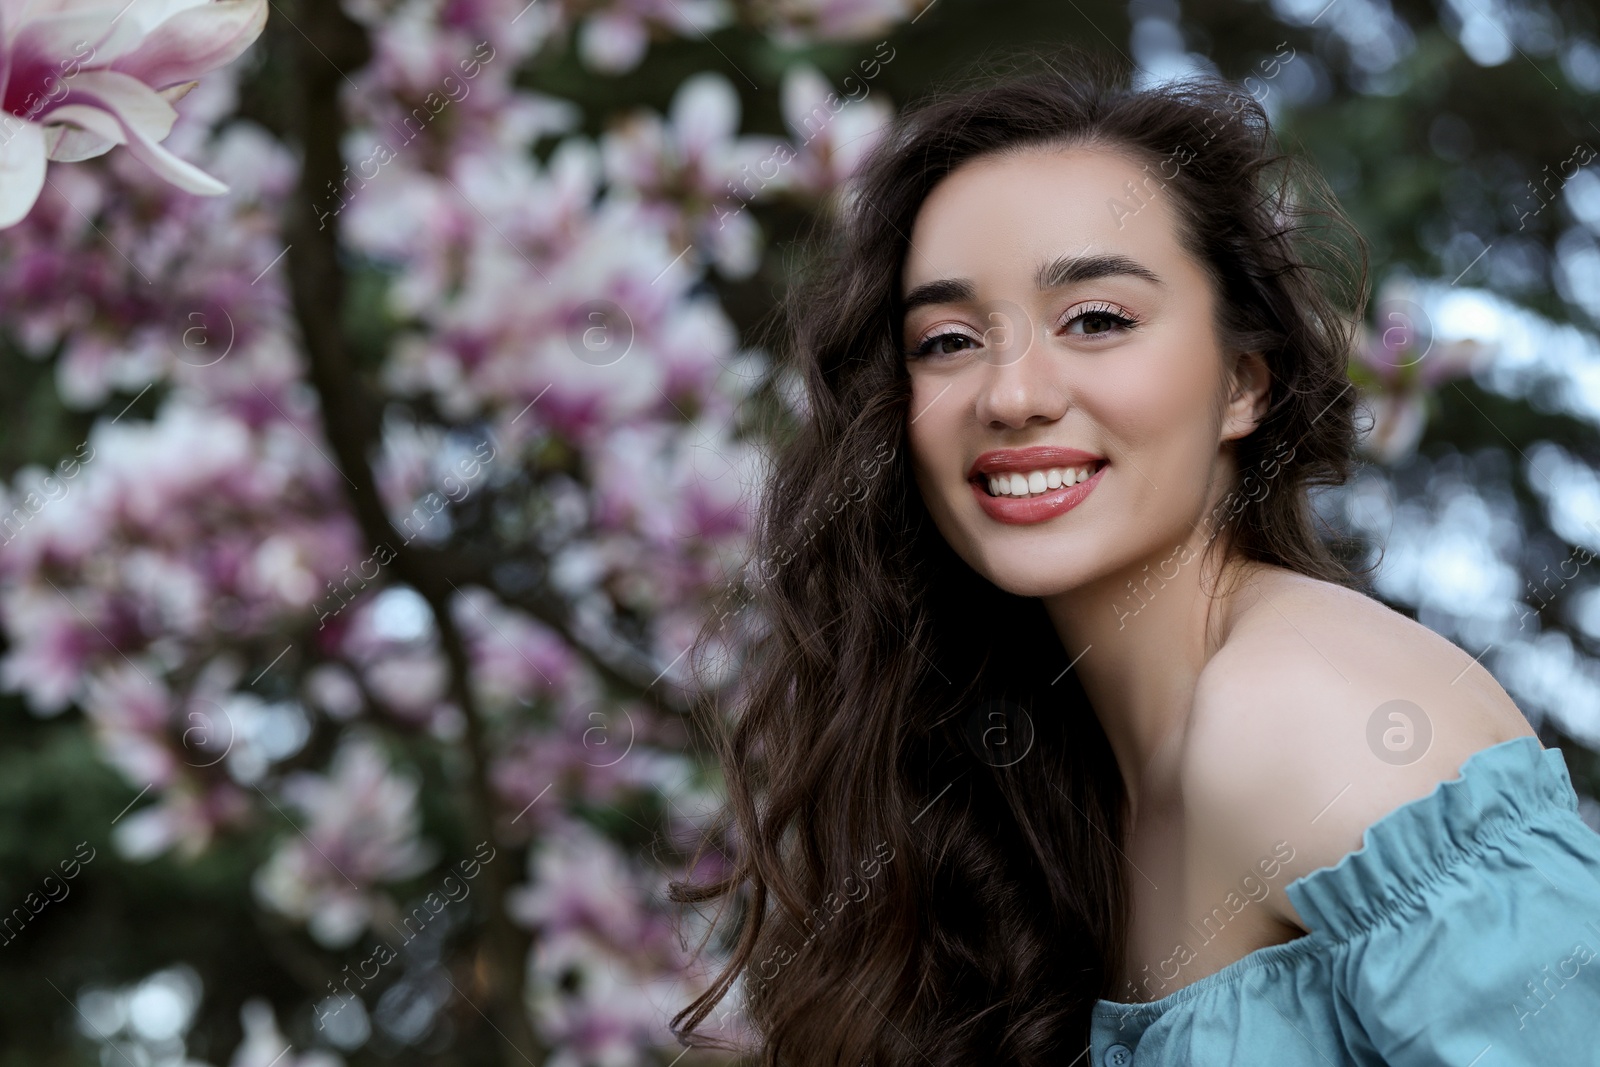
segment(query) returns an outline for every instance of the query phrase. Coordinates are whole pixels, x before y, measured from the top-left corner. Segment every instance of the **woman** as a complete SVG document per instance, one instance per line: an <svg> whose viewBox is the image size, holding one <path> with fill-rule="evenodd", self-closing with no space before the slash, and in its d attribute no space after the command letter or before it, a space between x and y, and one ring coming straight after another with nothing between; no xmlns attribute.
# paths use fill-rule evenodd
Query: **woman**
<svg viewBox="0 0 1600 1067"><path fill-rule="evenodd" d="M735 842L726 878L679 892L686 901L738 896L731 961L717 983L674 1021L688 1040L737 981L767 1064L1438 1065L1600 1063L1600 837L1583 825L1560 752L1544 751L1503 689L1462 650L1363 594L1318 534L1308 490L1346 477L1356 430L1345 362L1367 293L1365 247L1319 184L1277 153L1260 104L1218 80L1133 92L1120 73L1086 62L939 97L902 116L868 163L794 308L794 353L806 387L801 433L781 451L764 499L756 568L764 636L723 755Z"/></svg>

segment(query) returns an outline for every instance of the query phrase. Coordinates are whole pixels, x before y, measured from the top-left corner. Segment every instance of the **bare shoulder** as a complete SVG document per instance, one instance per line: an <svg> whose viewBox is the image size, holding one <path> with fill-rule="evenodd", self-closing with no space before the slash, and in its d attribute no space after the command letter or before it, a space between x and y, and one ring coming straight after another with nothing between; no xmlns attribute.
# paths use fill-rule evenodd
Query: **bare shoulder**
<svg viewBox="0 0 1600 1067"><path fill-rule="evenodd" d="M1242 586L1224 640L1201 673L1183 740L1180 771L1185 808L1197 853L1229 866L1250 867L1263 855L1288 853L1285 882L1334 863L1361 846L1364 829L1400 805L1428 794L1442 781L1456 778L1466 758L1484 748L1533 732L1517 706L1487 671L1453 643L1358 591L1268 567ZM1282 894L1270 898L1284 921L1303 925Z"/></svg>

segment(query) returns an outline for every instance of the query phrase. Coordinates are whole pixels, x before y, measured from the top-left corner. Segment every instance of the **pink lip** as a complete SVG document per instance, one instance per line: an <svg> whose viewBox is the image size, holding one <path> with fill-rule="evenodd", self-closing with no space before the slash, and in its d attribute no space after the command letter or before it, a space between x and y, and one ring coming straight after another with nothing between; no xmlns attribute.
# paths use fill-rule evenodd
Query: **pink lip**
<svg viewBox="0 0 1600 1067"><path fill-rule="evenodd" d="M1026 472L1054 467L1077 467L1106 461L1104 457L1076 449L1040 446L1021 449L1001 449L988 451L978 456L965 476L971 480L981 475L1016 472Z"/></svg>
<svg viewBox="0 0 1600 1067"><path fill-rule="evenodd" d="M979 505L991 519L1007 524L1022 525L1045 522L1078 506L1094 489L1109 465L1100 457L1073 449L1035 448L1019 450L1001 450L985 453L974 463L969 483ZM1104 463L1089 479L1077 484L1023 499L992 496L986 491L982 476L992 473L1031 471L1054 466L1082 466L1094 462Z"/></svg>

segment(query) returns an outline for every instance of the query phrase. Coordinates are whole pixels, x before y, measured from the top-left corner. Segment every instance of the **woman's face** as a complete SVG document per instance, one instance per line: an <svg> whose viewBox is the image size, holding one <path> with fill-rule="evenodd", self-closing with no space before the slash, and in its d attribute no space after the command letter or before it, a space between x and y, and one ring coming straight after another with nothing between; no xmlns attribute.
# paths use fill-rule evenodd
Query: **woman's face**
<svg viewBox="0 0 1600 1067"><path fill-rule="evenodd" d="M1239 362L1242 387L1236 391L1216 335L1214 300L1207 273L1178 242L1171 190L1160 190L1159 171L1103 147L1046 148L970 161L934 187L915 220L902 273L906 361L912 385L908 435L916 481L938 529L963 560L998 586L1018 595L1047 596L1090 584L1170 553L1194 530L1234 476L1223 442L1252 430L1268 385L1264 365L1255 357Z"/></svg>

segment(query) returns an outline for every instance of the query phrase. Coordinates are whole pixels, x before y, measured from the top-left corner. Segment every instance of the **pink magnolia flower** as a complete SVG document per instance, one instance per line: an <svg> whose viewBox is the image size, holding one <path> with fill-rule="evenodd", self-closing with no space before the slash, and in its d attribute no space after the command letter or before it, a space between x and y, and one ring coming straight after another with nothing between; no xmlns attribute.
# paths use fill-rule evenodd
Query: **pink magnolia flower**
<svg viewBox="0 0 1600 1067"><path fill-rule="evenodd" d="M776 193L784 184L783 163L796 153L778 138L738 134L741 106L737 91L728 79L714 72L701 72L685 80L675 93L666 119L646 111L629 116L602 139L602 154L608 178L651 201L668 203L684 214L688 229L675 244L691 244L704 250L723 273L732 278L748 277L758 266L762 235L751 214L744 212L744 203Z"/></svg>
<svg viewBox="0 0 1600 1067"><path fill-rule="evenodd" d="M898 23L931 7L932 0L798 0L778 0L767 9L766 21L774 38L783 44L817 41L858 39L886 31Z"/></svg>
<svg viewBox="0 0 1600 1067"><path fill-rule="evenodd" d="M788 188L820 199L852 177L881 136L891 116L891 109L882 99L870 99L871 85L866 77L854 75L844 78L844 84L855 88L837 92L819 70L807 64L796 64L785 73L781 89L783 114L798 149L786 179Z"/></svg>
<svg viewBox="0 0 1600 1067"><path fill-rule="evenodd" d="M676 936L674 924L662 905L669 873L633 861L610 840L578 822L563 822L552 828L529 857L529 882L512 889L506 908L515 922L540 932L528 966L530 1004L541 1031L554 1046L550 1067L578 1067L585 1064L626 1067L648 1063L645 1050L673 1045L667 1022L674 1010L704 988L704 974Z"/></svg>
<svg viewBox="0 0 1600 1067"><path fill-rule="evenodd" d="M478 587L461 590L451 609L462 630L471 656L478 693L491 709L504 709L523 699L563 692L572 684L579 665L576 656L558 634L523 613L503 606L494 595Z"/></svg>
<svg viewBox="0 0 1600 1067"><path fill-rule="evenodd" d="M251 808L245 794L231 782L218 782L202 787L186 782L158 793L156 803L143 806L125 816L111 831L112 843L124 859L143 862L174 849L182 857L192 860L208 849L219 828L244 823Z"/></svg>
<svg viewBox="0 0 1600 1067"><path fill-rule="evenodd" d="M1361 404L1369 420L1361 439L1361 449L1384 464L1396 464L1411 455L1424 434L1434 393L1447 382L1470 375L1494 354L1488 345L1470 338L1447 341L1436 339L1426 311L1408 298L1411 291L1402 284L1386 286L1375 305L1375 327L1364 328L1354 351L1350 371L1351 378L1361 389Z"/></svg>
<svg viewBox="0 0 1600 1067"><path fill-rule="evenodd" d="M611 74L625 73L635 68L642 59L649 46L653 30L688 37L722 28L730 21L731 7L720 0L616 0L611 3L593 6L602 8L584 21L578 33L578 52L584 63L592 69ZM570 9L582 10L579 4L569 4Z"/></svg>
<svg viewBox="0 0 1600 1067"><path fill-rule="evenodd" d="M255 874L253 887L259 901L276 912L306 923L316 941L331 948L350 944L371 919L379 902L373 888L379 882L402 881L425 871L435 860L435 847L420 839L419 782L392 768L384 751L370 737L346 735L326 775L305 771L295 772L284 781L281 790L285 802L305 818L284 838L277 851Z"/></svg>
<svg viewBox="0 0 1600 1067"><path fill-rule="evenodd" d="M165 179L194 194L221 195L228 187L160 146L178 117L172 104L196 85L198 77L232 61L261 34L267 16L267 0L97 0L0 0L0 228L25 218L44 185L47 159L68 162L97 157L119 144Z"/></svg>

